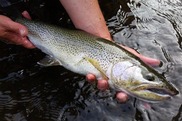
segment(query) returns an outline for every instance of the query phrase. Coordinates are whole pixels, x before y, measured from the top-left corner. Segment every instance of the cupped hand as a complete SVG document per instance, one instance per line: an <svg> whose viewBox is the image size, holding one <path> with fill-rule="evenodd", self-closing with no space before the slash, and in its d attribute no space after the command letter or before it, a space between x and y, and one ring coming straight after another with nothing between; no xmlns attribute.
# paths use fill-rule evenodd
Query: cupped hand
<svg viewBox="0 0 182 121"><path fill-rule="evenodd" d="M128 47L121 45L122 47L132 53L138 57L144 62L149 65L153 66L157 66L160 65L160 61L156 59L150 58L142 55L138 53L134 50ZM116 95L116 99L119 100L117 101L122 103L127 101L128 99L128 95L126 93L122 92L117 92ZM101 90L105 90L109 88L109 85L107 80L98 80L97 87L97 88ZM92 74L88 74L86 78L87 78L88 81L92 83L93 82L95 81L96 77Z"/></svg>
<svg viewBox="0 0 182 121"><path fill-rule="evenodd" d="M6 42L7 43L12 44L21 45L27 48L34 48L34 45L27 39L28 31L26 27L18 23L13 21L9 18L5 16L1 15L0 16L0 39Z"/></svg>

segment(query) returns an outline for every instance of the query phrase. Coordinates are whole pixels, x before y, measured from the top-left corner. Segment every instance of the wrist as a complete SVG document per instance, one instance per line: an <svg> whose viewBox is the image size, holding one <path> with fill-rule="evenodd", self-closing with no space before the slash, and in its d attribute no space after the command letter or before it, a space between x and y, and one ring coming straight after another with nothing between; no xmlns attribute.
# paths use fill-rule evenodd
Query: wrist
<svg viewBox="0 0 182 121"><path fill-rule="evenodd" d="M80 26L79 27L77 23L75 27L76 27L76 28L87 32L96 36L107 39L108 40L112 41L112 38L107 27L105 23L92 23L88 24L84 24Z"/></svg>

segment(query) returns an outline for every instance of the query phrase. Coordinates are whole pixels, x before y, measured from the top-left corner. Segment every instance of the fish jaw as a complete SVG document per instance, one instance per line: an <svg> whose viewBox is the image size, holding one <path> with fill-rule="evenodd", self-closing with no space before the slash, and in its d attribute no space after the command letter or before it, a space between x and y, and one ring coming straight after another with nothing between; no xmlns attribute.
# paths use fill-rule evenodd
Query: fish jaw
<svg viewBox="0 0 182 121"><path fill-rule="evenodd" d="M138 98L145 101L152 102L156 102L166 100L172 98L170 97L172 96L168 95L164 94L166 95L154 93L150 91L146 90L141 90L139 91L135 91L134 94L136 95L140 95Z"/></svg>
<svg viewBox="0 0 182 121"><path fill-rule="evenodd" d="M160 101L168 99L170 99L172 94L171 91L167 90L169 89L163 88L166 86L161 83L162 84L156 84L150 83L152 84L139 84L141 85L133 88L128 89L133 93L131 94L135 95L141 99L147 101L147 100L150 101Z"/></svg>
<svg viewBox="0 0 182 121"><path fill-rule="evenodd" d="M128 94L132 96L136 97L142 100L149 101L160 101L168 99L172 96L173 96L179 93L178 92L175 87L162 77L161 75L154 73L146 68L140 65L135 64L128 61L124 61L113 64L112 64L107 71L107 74L110 80L109 81L109 85L114 89L117 91L123 91ZM146 76L151 74L153 78L153 80L146 78L148 77Z"/></svg>

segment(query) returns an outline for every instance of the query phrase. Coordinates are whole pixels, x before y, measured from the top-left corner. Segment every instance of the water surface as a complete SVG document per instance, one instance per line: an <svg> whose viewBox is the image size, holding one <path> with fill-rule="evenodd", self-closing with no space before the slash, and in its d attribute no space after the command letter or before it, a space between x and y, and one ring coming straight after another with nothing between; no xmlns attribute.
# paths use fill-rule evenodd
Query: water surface
<svg viewBox="0 0 182 121"><path fill-rule="evenodd" d="M0 120L3 121L86 121L84 120L91 121L182 121L182 100L181 93L170 100L152 104L143 102L131 97L128 102L121 104L116 101L114 96L114 92L110 91L101 92L93 85L86 82L85 77L71 72L61 67L40 67L36 62L45 56L45 55L38 50L29 50L22 47L0 43ZM159 59L163 62L163 66L154 68L169 80L178 88L180 92L182 91L182 73L182 47L181 43L182 25L182 14L180 14L182 9L182 0L118 0L108 1L100 0L101 7L111 33L116 41L132 48L146 56ZM31 2L26 6L30 11L34 18L38 18L48 22L55 23L64 27L69 27L73 28L73 25L62 7L61 12L57 12L56 15L51 13L48 8L53 6L53 3L45 5L45 3L40 1L35 2L33 7L28 6L34 3ZM57 6L53 8L56 9L61 6Z"/></svg>

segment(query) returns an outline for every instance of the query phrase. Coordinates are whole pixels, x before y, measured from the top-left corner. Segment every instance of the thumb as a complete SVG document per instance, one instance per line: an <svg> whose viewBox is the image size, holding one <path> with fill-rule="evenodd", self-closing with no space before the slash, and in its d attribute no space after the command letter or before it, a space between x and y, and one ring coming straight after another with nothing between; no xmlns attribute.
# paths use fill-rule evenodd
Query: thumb
<svg viewBox="0 0 182 121"><path fill-rule="evenodd" d="M128 47L121 45L119 45L128 51L132 53L138 57L145 63L152 66L160 66L161 65L161 61L157 59L155 59L148 57L142 55L138 53L134 50Z"/></svg>
<svg viewBox="0 0 182 121"><path fill-rule="evenodd" d="M8 25L10 26L10 30L17 33L18 34L23 37L26 37L28 35L28 31L26 27L25 26L20 24L21 23L14 22L12 22Z"/></svg>
<svg viewBox="0 0 182 121"><path fill-rule="evenodd" d="M0 19L1 17L0 22L0 26L5 30L3 31L8 31L19 34L19 35L24 37L27 36L28 32L27 28L19 23L13 21L9 18L5 16L0 15Z"/></svg>

